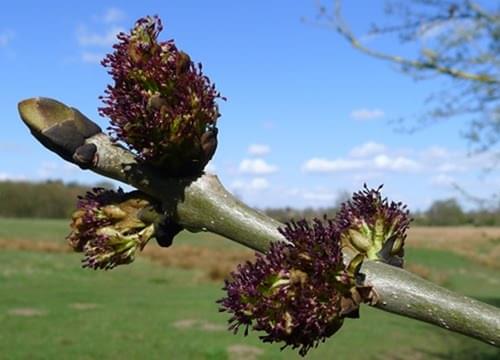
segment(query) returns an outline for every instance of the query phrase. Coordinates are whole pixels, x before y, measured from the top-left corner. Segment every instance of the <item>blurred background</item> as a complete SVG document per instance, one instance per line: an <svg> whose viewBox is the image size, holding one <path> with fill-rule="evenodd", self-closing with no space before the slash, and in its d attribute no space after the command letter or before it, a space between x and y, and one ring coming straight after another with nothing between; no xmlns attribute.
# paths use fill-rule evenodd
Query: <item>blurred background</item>
<svg viewBox="0 0 500 360"><path fill-rule="evenodd" d="M0 156L0 358L15 359L173 358L178 359L276 359L296 357L294 352L259 343L257 333L246 338L226 331L227 316L217 312L224 277L240 262L253 257L252 252L215 235L182 233L169 250L150 245L134 264L103 273L80 269L79 255L71 254L64 240L77 196L94 186L128 187L71 165L39 145L19 118L16 106L20 100L36 96L51 97L75 107L105 128L108 122L96 112L110 78L99 62L111 50L117 33L129 30L140 16L159 14L165 27L160 39L175 39L177 46L203 65L203 69L228 101L220 101L219 148L208 168L239 198L281 221L334 214L342 202L366 183L373 188L384 184L383 193L391 199L408 204L415 221L408 238L407 269L446 287L500 307L500 222L498 140L500 132L500 3L496 1L430 1L426 0L321 2L308 0L236 1L98 1L74 2L21 0L3 5L0 15L0 76L2 80ZM498 359L500 353L487 345L416 322L363 307L361 320L349 320L337 335L309 354L307 358L398 359Z"/></svg>

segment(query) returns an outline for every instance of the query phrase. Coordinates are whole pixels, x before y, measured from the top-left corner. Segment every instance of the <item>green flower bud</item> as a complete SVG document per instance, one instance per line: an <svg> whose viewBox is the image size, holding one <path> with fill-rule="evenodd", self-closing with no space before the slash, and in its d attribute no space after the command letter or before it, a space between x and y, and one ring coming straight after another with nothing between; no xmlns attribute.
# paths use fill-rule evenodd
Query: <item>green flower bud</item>
<svg viewBox="0 0 500 360"><path fill-rule="evenodd" d="M96 269L110 269L121 264L127 264L133 261L137 250L142 250L151 238L155 236L156 223L142 215L155 206L144 194L137 191L130 193L124 193L121 189L117 192L103 189L95 189L79 199L78 208L73 214L71 226L72 230L67 238L70 245L75 251L84 252L85 256L82 262L84 267Z"/></svg>
<svg viewBox="0 0 500 360"><path fill-rule="evenodd" d="M351 200L343 204L336 218L343 244L366 257L373 260L380 260L396 266L402 266L404 252L403 248L407 230L411 221L406 205L401 203L389 202L386 198L382 198L380 193L381 187L377 189L368 189L365 184L364 190L354 194Z"/></svg>

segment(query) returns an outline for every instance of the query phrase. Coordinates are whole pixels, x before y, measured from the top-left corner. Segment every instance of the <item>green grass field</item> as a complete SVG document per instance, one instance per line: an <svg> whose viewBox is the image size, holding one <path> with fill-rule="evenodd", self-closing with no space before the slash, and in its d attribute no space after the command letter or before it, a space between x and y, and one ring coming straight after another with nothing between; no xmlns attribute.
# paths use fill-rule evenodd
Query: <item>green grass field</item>
<svg viewBox="0 0 500 360"><path fill-rule="evenodd" d="M241 334L234 335L226 330L227 315L219 312L215 301L222 296L222 282L207 281L202 268L183 269L163 266L141 257L131 265L123 266L108 272L97 272L79 268L80 254L75 254L26 249L22 250L2 249L0 253L0 359L271 359L291 359L300 357L290 350L280 351L279 346L260 343L256 334L245 337ZM364 306L359 320L347 320L340 332L308 354L307 359L500 359L498 349L450 332ZM407 263L426 270L430 278L451 289L500 306L500 278L498 270L442 250L412 248L407 251ZM0 219L0 239L7 240L51 241L64 243L68 222L61 221ZM197 247L208 247L222 252L239 246L211 235L183 233L175 242Z"/></svg>

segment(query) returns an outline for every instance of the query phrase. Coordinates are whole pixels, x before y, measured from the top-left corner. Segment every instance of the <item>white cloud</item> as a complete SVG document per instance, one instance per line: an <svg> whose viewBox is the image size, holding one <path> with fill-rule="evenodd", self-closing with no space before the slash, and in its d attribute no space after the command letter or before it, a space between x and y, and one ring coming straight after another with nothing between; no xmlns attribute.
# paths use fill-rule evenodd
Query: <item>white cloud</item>
<svg viewBox="0 0 500 360"><path fill-rule="evenodd" d="M455 183L455 179L452 177L446 174L439 174L437 175L432 177L431 180L431 184L438 186L441 186L448 187Z"/></svg>
<svg viewBox="0 0 500 360"><path fill-rule="evenodd" d="M421 167L419 163L414 160L401 156L399 156L392 158L386 155L377 155L373 160L375 167L379 169L386 170L405 172L413 172L419 170Z"/></svg>
<svg viewBox="0 0 500 360"><path fill-rule="evenodd" d="M126 18L125 13L119 9L113 7L106 10L106 11L103 15L93 16L93 22L92 27L84 24L80 25L76 31L76 35L79 46L85 50L80 55L80 60L85 63L98 64L104 56L101 50L96 51L95 48L103 48L110 49L112 45L117 42L117 35L121 32L125 32L125 28L116 24L118 23ZM95 30L97 26L98 30Z"/></svg>
<svg viewBox="0 0 500 360"><path fill-rule="evenodd" d="M425 158L432 160L437 160L449 157L451 155L449 150L441 146L431 146L423 151L422 154Z"/></svg>
<svg viewBox="0 0 500 360"><path fill-rule="evenodd" d="M81 53L81 60L85 63L95 64L99 64L104 57L104 55L97 53L86 51L85 51Z"/></svg>
<svg viewBox="0 0 500 360"><path fill-rule="evenodd" d="M261 144L253 144L249 146L247 151L248 151L249 154L255 156L262 156L266 155L270 153L271 149L269 145Z"/></svg>
<svg viewBox="0 0 500 360"><path fill-rule="evenodd" d="M334 193L326 189L318 189L316 190L305 191L302 193L302 197L306 200L323 203L331 203L336 199L337 195Z"/></svg>
<svg viewBox="0 0 500 360"><path fill-rule="evenodd" d="M286 187L288 188L282 189L282 193L287 197L292 196L297 196L301 194L301 190L297 187L291 187L293 188Z"/></svg>
<svg viewBox="0 0 500 360"><path fill-rule="evenodd" d="M368 172L364 172L353 175L352 179L357 183L364 183L371 180L376 180L381 179L384 177L382 172L374 172L370 171Z"/></svg>
<svg viewBox="0 0 500 360"><path fill-rule="evenodd" d="M240 190L245 188L246 183L242 180L236 179L238 180L234 180L229 186L230 189L234 191L236 190Z"/></svg>
<svg viewBox="0 0 500 360"><path fill-rule="evenodd" d="M55 162L47 161L46 162L42 162L37 172L39 177L46 178L55 177L57 171L59 167Z"/></svg>
<svg viewBox="0 0 500 360"><path fill-rule="evenodd" d="M14 142L2 142L4 143L0 143L0 152L15 153L19 154L20 153L27 153L31 151L26 147L26 145Z"/></svg>
<svg viewBox="0 0 500 360"><path fill-rule="evenodd" d="M56 178L62 178L60 177L71 175L80 170L79 167L71 163L61 161L56 162L52 161L45 161L41 163L39 169L38 167L37 173L38 177L43 179Z"/></svg>
<svg viewBox="0 0 500 360"><path fill-rule="evenodd" d="M239 179L232 182L229 188L234 191L251 192L257 192L262 191L268 189L270 185L269 181L265 178L261 177L257 177L247 181Z"/></svg>
<svg viewBox="0 0 500 360"><path fill-rule="evenodd" d="M416 181L428 187L433 187L433 191L441 191L445 188L449 189L454 182L460 184L467 181L471 181L470 177L481 172L487 166L494 166L496 160L493 153L484 153L474 156L468 156L465 152L442 146L436 146L420 148L394 148L373 142L367 142L351 149L347 156L334 158L320 157L310 158L302 164L301 169L305 174L321 174L326 175L335 174L338 181L348 181L352 184L358 184L369 180L379 183L385 183L398 182L403 176L408 181ZM303 196L305 189L300 192L300 198L307 201ZM314 195L309 194L307 198L312 199Z"/></svg>
<svg viewBox="0 0 500 360"><path fill-rule="evenodd" d="M490 151L468 156L465 154L462 155L462 159L459 160L462 166L467 170L468 168L485 169L498 166L499 160L498 153L494 151Z"/></svg>
<svg viewBox="0 0 500 360"><path fill-rule="evenodd" d="M119 32L125 32L123 28L118 26L114 26L108 29L101 33L94 32L90 32L87 27L82 25L78 28L77 33L77 39L79 44L84 47L96 46L97 47L111 47L116 41L116 37Z"/></svg>
<svg viewBox="0 0 500 360"><path fill-rule="evenodd" d="M5 31L0 32L0 47L6 47L10 43L14 36L14 35L13 31L9 30L5 30Z"/></svg>
<svg viewBox="0 0 500 360"><path fill-rule="evenodd" d="M404 156L398 155L391 156L386 154L380 154L370 159L362 158L369 154L373 154L378 152L387 151L387 149L384 145L375 143L368 143L353 149L350 153L351 157L341 158L331 160L324 158L312 158L306 161L302 166L302 171L309 173L323 173L350 172L359 173L362 171L363 176L370 175L376 178L380 177L382 171L411 172L415 172L425 168L418 161Z"/></svg>
<svg viewBox="0 0 500 360"><path fill-rule="evenodd" d="M353 148L350 152L350 156L355 157L366 157L379 154L385 152L387 149L385 145L378 143L370 141L363 144L357 147Z"/></svg>
<svg viewBox="0 0 500 360"><path fill-rule="evenodd" d="M0 172L0 181L20 181L27 180L27 177L23 175L15 175L3 172Z"/></svg>
<svg viewBox="0 0 500 360"><path fill-rule="evenodd" d="M380 118L384 116L385 114L383 110L379 109L370 109L363 108L354 110L350 113L350 117L355 120L371 120Z"/></svg>
<svg viewBox="0 0 500 360"><path fill-rule="evenodd" d="M425 163L428 170L433 172L442 173L459 173L468 172L476 170L483 170L493 165L494 166L498 160L496 154L492 152L485 152L478 154L470 155L463 151L451 150L441 146L432 146L420 152L420 156L422 163Z"/></svg>
<svg viewBox="0 0 500 360"><path fill-rule="evenodd" d="M64 162L62 166L62 169L66 172L70 173L82 170L77 166L78 165L68 162Z"/></svg>
<svg viewBox="0 0 500 360"><path fill-rule="evenodd" d="M338 193L333 192L333 188L319 186L312 188L286 187L275 187L273 190L273 194L278 194L282 197L287 200L289 206L291 198L300 199L301 203L306 206L322 206L333 203L338 197Z"/></svg>
<svg viewBox="0 0 500 360"><path fill-rule="evenodd" d="M261 175L274 173L278 170L277 166L268 164L267 162L259 158L253 159L243 159L239 166L239 172L249 174Z"/></svg>
<svg viewBox="0 0 500 360"><path fill-rule="evenodd" d="M271 186L270 185L269 181L265 178L259 177L260 178L256 178L252 179L249 185L249 188L252 190L258 191L267 189Z"/></svg>
<svg viewBox="0 0 500 360"><path fill-rule="evenodd" d="M341 159L330 160L323 158L312 158L305 162L302 167L302 170L307 173L327 173L345 171L350 171L360 169L364 166L364 162L359 160Z"/></svg>
<svg viewBox="0 0 500 360"><path fill-rule="evenodd" d="M112 7L112 8L107 9L103 16L101 17L100 18L102 22L107 23L116 23L126 19L126 16L125 12L120 9Z"/></svg>
<svg viewBox="0 0 500 360"><path fill-rule="evenodd" d="M463 151L452 150L439 146L433 146L420 152L421 161L426 164L426 166L429 171L441 173L455 173L478 170L484 169L489 166L493 165L497 162L496 155L492 152L486 152L474 155L469 155Z"/></svg>
<svg viewBox="0 0 500 360"><path fill-rule="evenodd" d="M446 162L441 164L437 167L437 171L444 173L461 172L467 171L467 167L463 165L456 163L455 163Z"/></svg>

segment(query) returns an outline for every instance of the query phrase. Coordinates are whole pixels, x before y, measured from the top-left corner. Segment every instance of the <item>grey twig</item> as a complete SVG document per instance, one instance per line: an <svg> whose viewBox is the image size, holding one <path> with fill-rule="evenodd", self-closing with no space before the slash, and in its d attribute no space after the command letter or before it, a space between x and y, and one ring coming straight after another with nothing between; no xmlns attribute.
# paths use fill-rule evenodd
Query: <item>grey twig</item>
<svg viewBox="0 0 500 360"><path fill-rule="evenodd" d="M264 252L272 241L285 241L277 229L282 224L247 206L237 199L224 188L216 176L206 174L197 178L185 179L166 178L146 165L138 164L131 152L113 143L104 133L98 131L93 123L76 110L54 100L43 98L35 98L20 102L19 109L22 118L37 139L50 149L66 159L100 174L129 184L161 201L167 214L171 216L182 226L191 231L210 231L240 243L257 251ZM365 261L361 271L367 274L367 281L373 285L380 299L374 306L385 311L427 322L449 330L473 337L487 343L500 347L500 309L449 291L404 270L378 262ZM82 149L94 156L74 157ZM71 143L59 137L64 135L75 140Z"/></svg>

